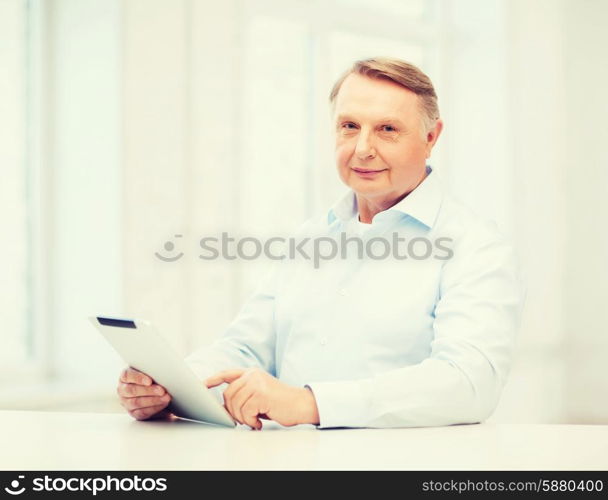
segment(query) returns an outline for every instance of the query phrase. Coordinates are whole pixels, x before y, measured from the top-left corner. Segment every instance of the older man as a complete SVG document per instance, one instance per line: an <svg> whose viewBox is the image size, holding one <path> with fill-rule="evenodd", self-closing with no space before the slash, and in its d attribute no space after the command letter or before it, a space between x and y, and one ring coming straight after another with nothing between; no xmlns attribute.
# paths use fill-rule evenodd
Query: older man
<svg viewBox="0 0 608 500"><path fill-rule="evenodd" d="M341 233L360 236L365 242L395 234L403 241L416 241L436 249L438 240L450 243L448 254L420 253L382 259L358 258L335 259L314 270L306 262L280 261L254 293L218 341L186 358L188 362L210 388L227 384L222 396L227 410L239 422L261 430L263 419L272 419L283 425L314 424L321 428L429 426L479 422L488 417L496 407L510 367L523 296L513 252L492 224L479 218L448 194L426 161L442 131L434 88L428 77L415 66L396 59L371 59L357 62L336 83L330 95L334 118L336 164L340 178L351 189L327 211L307 221L298 232L297 237L326 238ZM171 397L139 371L124 370L118 388L122 403L134 418L143 419L162 414Z"/></svg>

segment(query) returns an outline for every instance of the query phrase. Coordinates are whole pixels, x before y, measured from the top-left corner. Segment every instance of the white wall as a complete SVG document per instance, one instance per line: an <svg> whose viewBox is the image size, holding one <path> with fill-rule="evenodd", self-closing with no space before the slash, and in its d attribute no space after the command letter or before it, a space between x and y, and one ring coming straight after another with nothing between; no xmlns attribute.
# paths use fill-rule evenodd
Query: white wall
<svg viewBox="0 0 608 500"><path fill-rule="evenodd" d="M557 422L564 420L564 373L562 283L564 260L565 225L561 221L565 212L560 200L565 188L561 177L564 167L563 133L564 107L563 74L564 62L560 48L563 42L561 31L564 15L561 2L550 0L528 2L516 0L506 3L507 69L507 87L504 97L508 113L509 128L508 157L513 177L513 195L509 204L514 223L514 236L526 279L527 297L518 344L516 362L495 418L518 421Z"/></svg>
<svg viewBox="0 0 608 500"><path fill-rule="evenodd" d="M163 244L177 234L184 234L184 240L189 237L192 192L190 175L190 85L188 44L189 36L189 2L179 1L175 2L136 0L121 3L124 13L124 32L122 48L124 55L123 71L120 75L123 85L124 154L123 159L125 245L124 249L125 287L125 306L129 316L150 319L180 347L179 339L186 338L190 297L188 292L190 281L187 264L191 259L191 252L184 248L187 258L171 265L154 258L154 250L161 250ZM177 249L185 247L180 240L176 240Z"/></svg>
<svg viewBox="0 0 608 500"><path fill-rule="evenodd" d="M565 207L563 224L567 229L564 257L566 265L562 278L564 319L565 401L566 418L569 422L608 423L608 371L606 364L608 349L608 327L604 317L608 295L608 234L604 220L608 212L608 128L604 122L608 112L606 93L608 86L608 68L605 49L608 44L608 35L604 21L608 18L608 4L600 0L587 0L580 2L569 1L565 7L563 33L563 51L565 63L564 91L566 116L564 121L563 141L566 148L564 157L563 188L559 201Z"/></svg>
<svg viewBox="0 0 608 500"><path fill-rule="evenodd" d="M511 207L515 221L515 236L527 276L528 296L520 335L517 361L494 419L523 422L607 423L608 419L607 383L605 361L608 352L607 329L602 320L602 311L608 289L605 278L608 274L608 239L602 228L602 215L608 212L605 144L608 135L602 121L607 107L604 95L608 77L603 49L608 44L608 36L600 21L608 15L608 4L600 1L551 0L530 2L516 0L508 3L508 101L512 157L515 182Z"/></svg>
<svg viewBox="0 0 608 500"><path fill-rule="evenodd" d="M496 221L502 231L512 236L514 222L512 210L514 181L512 139L510 133L508 65L507 61L508 45L506 16L509 2L504 0L448 0L443 2L445 32L443 36L441 62L442 77L438 95L444 127L439 143L444 153L437 167L443 174L454 194L464 200L476 211Z"/></svg>

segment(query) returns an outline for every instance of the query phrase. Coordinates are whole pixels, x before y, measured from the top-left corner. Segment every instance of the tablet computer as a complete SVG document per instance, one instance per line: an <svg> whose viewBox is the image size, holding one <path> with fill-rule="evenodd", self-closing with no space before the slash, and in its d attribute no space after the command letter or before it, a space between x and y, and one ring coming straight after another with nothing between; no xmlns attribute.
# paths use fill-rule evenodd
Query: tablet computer
<svg viewBox="0 0 608 500"><path fill-rule="evenodd" d="M113 347L128 365L148 375L158 384L164 387L171 396L172 400L168 408L170 412L179 417L206 423L232 427L236 425L231 416L178 354L148 321L103 317L89 317L92 323Z"/></svg>

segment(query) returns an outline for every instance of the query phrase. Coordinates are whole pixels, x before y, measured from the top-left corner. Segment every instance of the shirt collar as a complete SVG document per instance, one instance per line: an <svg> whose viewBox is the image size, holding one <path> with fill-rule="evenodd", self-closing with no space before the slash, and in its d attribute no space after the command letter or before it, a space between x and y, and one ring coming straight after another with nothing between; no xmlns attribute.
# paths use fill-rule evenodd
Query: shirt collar
<svg viewBox="0 0 608 500"><path fill-rule="evenodd" d="M402 213L414 218L428 227L432 228L437 217L441 204L443 196L443 191L440 177L430 166L426 166L426 171L427 175L419 185L397 204L378 214L375 218L385 213L392 212ZM354 191L350 190L339 199L328 211L328 225L338 219L343 222L353 217L358 214L357 200Z"/></svg>

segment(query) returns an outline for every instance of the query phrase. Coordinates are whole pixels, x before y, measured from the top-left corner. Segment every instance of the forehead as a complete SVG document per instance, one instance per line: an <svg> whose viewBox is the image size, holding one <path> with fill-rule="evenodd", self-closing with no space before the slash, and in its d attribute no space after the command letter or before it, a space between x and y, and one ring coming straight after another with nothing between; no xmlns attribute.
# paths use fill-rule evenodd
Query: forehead
<svg viewBox="0 0 608 500"><path fill-rule="evenodd" d="M341 114L358 115L365 117L389 116L406 121L416 121L419 117L419 109L418 96L407 89L389 80L371 78L357 74L351 74L344 80L336 98L335 107L335 117Z"/></svg>

